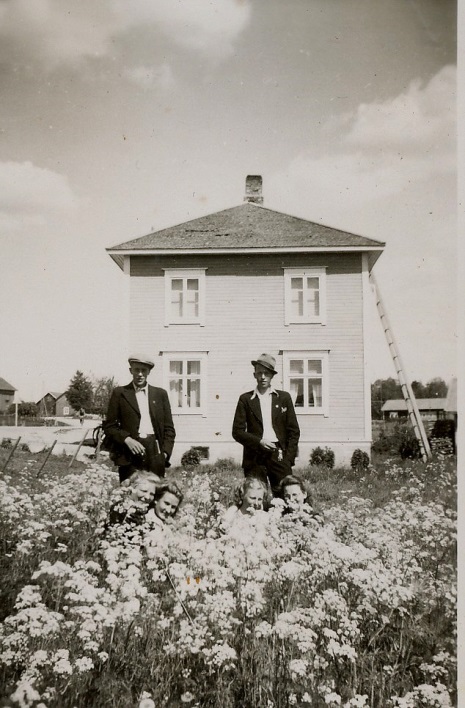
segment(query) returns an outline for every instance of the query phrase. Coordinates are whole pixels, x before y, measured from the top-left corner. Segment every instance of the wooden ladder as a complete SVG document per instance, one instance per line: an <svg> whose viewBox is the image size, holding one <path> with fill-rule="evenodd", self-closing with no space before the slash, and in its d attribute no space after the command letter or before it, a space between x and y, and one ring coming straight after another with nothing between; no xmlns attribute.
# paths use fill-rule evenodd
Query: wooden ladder
<svg viewBox="0 0 465 708"><path fill-rule="evenodd" d="M431 449L429 443L416 401L415 396L410 384L405 375L399 352L382 300L376 281L374 274L372 272L369 277L375 298L377 308L393 361L406 405L409 417L418 441L423 462L426 462L431 456Z"/></svg>

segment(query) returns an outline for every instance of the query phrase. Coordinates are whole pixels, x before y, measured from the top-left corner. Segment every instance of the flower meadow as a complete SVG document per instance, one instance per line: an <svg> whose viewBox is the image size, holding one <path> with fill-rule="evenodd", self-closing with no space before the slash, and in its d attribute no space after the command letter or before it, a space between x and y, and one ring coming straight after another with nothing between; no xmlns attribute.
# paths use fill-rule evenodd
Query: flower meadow
<svg viewBox="0 0 465 708"><path fill-rule="evenodd" d="M189 472L175 470L168 474L181 483L186 493L181 509L170 527L105 524L111 504L126 493L117 483L117 473L105 464L89 464L76 471L66 468L36 477L30 460L24 458L20 467L0 479L0 527L2 550L0 661L2 681L2 708L78 708L82 707L153 708L184 706L267 708L340 706L344 708L443 708L456 705L456 545L455 472L449 460L398 465L389 460L339 488L338 494L328 494L323 479L307 474L318 511L318 516L282 515L281 502L225 528L221 516L232 501L238 471L221 464ZM382 500L369 492L383 488Z"/></svg>

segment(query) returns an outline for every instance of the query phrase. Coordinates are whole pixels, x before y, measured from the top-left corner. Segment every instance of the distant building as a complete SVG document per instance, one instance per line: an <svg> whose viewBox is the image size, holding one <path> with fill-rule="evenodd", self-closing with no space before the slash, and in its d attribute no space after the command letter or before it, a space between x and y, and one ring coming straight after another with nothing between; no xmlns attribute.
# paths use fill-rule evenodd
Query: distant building
<svg viewBox="0 0 465 708"><path fill-rule="evenodd" d="M14 394L16 389L4 379L0 377L0 413L6 413L9 407L14 401Z"/></svg>
<svg viewBox="0 0 465 708"><path fill-rule="evenodd" d="M74 415L76 412L69 403L65 393L53 392L47 392L37 403L39 415L43 417L54 416L62 417Z"/></svg>
<svg viewBox="0 0 465 708"><path fill-rule="evenodd" d="M442 398L427 398L423 399L417 398L416 401L421 418L425 421L433 421L445 417L445 409L446 399ZM392 399L386 401L381 408L384 420L400 419L409 417L406 403L404 399Z"/></svg>

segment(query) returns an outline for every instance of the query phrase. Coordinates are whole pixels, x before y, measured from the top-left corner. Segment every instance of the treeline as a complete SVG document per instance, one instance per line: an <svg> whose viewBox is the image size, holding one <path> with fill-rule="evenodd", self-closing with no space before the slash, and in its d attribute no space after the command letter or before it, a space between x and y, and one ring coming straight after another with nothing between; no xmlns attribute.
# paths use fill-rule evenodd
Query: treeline
<svg viewBox="0 0 465 708"><path fill-rule="evenodd" d="M91 413L100 415L104 415L107 409L110 396L113 389L117 384L113 377L90 378L78 370L69 383L68 388L65 392L67 398L72 408L77 411L84 409L86 413ZM30 418L39 416L39 407L36 402L23 402L18 404L18 415L21 417L26 417ZM15 412L15 405L11 404L8 411L11 414Z"/></svg>
<svg viewBox="0 0 465 708"><path fill-rule="evenodd" d="M377 379L371 386L371 410L373 419L382 419L382 414L381 409L386 400L399 399L403 398L402 390L398 380L391 377L386 379ZM447 384L442 378L436 377L424 384L420 381L415 380L411 384L415 397L419 399L430 398L445 398L447 395Z"/></svg>

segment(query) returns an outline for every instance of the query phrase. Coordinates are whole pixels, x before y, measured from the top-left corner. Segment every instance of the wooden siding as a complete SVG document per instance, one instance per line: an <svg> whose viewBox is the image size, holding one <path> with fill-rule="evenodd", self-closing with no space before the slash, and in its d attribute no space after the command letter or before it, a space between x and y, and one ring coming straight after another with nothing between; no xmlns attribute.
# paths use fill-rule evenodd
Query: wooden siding
<svg viewBox="0 0 465 708"><path fill-rule="evenodd" d="M230 441L232 419L239 394L254 387L251 360L264 351L276 354L278 374L272 382L278 388L282 388L282 351L287 350L329 350L329 415L299 414L302 441L317 442L321 440L340 442L365 439L362 285L362 254L323 254L303 254L244 256L131 257L130 346L154 354L157 364L150 378L150 383L163 386L161 351L208 351L208 410L206 416L177 414L175 420L178 438L184 442L198 443ZM327 275L327 324L284 324L284 288L283 267L314 267L325 266ZM164 326L164 268L207 268L205 327L190 324Z"/></svg>

